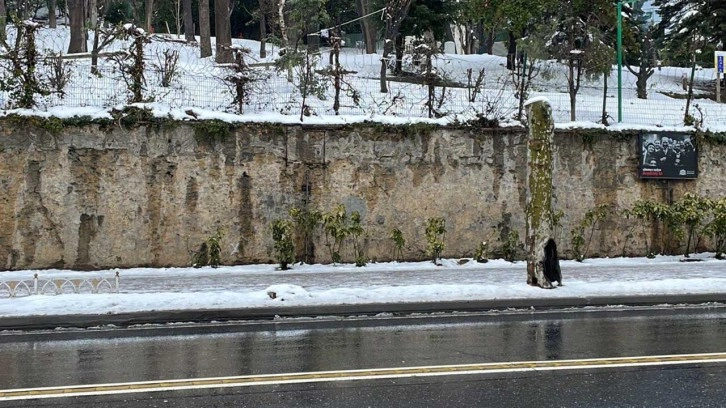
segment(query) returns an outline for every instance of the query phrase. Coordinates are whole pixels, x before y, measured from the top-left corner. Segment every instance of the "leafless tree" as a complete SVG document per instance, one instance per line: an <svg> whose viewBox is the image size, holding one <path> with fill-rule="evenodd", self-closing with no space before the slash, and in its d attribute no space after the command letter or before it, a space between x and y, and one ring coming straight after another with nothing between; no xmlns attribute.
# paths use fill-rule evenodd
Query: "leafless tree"
<svg viewBox="0 0 726 408"><path fill-rule="evenodd" d="M0 0L0 40L5 40L6 38L6 20L7 12L5 2L5 0Z"/></svg>
<svg viewBox="0 0 726 408"><path fill-rule="evenodd" d="M57 1L55 0L48 0L48 16L49 18L48 23L48 27L53 29L58 27L57 26L57 21L56 17L57 9ZM5 0L0 0L1 3Z"/></svg>
<svg viewBox="0 0 726 408"><path fill-rule="evenodd" d="M152 32L152 21L154 4L154 0L144 0L144 20L143 29L147 32Z"/></svg>
<svg viewBox="0 0 726 408"><path fill-rule="evenodd" d="M200 41L200 54L201 58L212 56L211 41L211 30L209 18L209 0L199 0L199 19Z"/></svg>
<svg viewBox="0 0 726 408"><path fill-rule="evenodd" d="M84 0L67 0L69 12L70 26L70 42L69 44L68 53L78 53L87 52L87 35L85 27L85 18L86 12Z"/></svg>
<svg viewBox="0 0 726 408"><path fill-rule="evenodd" d="M367 55L368 54L376 53L377 30L372 17L364 18L360 20L361 31L362 31ZM359 16L365 16L372 13L371 0L356 0L356 8Z"/></svg>
<svg viewBox="0 0 726 408"><path fill-rule="evenodd" d="M389 57L394 50L395 40L399 33L399 29L408 12L410 6L413 0L388 0L384 11L385 27L384 47L383 54L381 61L380 84L381 93L388 93L386 78L387 65Z"/></svg>
<svg viewBox="0 0 726 408"><path fill-rule="evenodd" d="M266 58L267 54L266 51L267 29L267 16L271 11L272 5L270 0L259 0L259 7L260 41L260 48L259 52L260 58Z"/></svg>
<svg viewBox="0 0 726 408"><path fill-rule="evenodd" d="M230 19L232 10L230 0L214 0L215 10L215 26L216 52L215 61L218 63L229 63L233 62L233 57L231 49L232 42L231 39L231 28Z"/></svg>
<svg viewBox="0 0 726 408"><path fill-rule="evenodd" d="M194 24L192 10L192 0L182 0L183 15L183 19L185 38L186 41L191 43L196 41Z"/></svg>

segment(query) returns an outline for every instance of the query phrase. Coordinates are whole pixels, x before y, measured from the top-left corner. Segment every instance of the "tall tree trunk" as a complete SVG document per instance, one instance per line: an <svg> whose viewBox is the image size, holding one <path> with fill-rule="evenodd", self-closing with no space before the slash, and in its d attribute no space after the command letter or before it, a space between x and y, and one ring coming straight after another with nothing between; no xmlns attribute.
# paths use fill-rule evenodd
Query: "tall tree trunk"
<svg viewBox="0 0 726 408"><path fill-rule="evenodd" d="M376 53L376 46L377 36L375 24L373 22L372 17L360 19L360 25L367 54L371 54ZM358 15L361 16L368 15L371 11L370 0L356 0L356 7Z"/></svg>
<svg viewBox="0 0 726 408"><path fill-rule="evenodd" d="M191 43L196 41L195 34L195 29L193 17L193 13L192 0L182 0L183 14L183 21L185 37L186 41Z"/></svg>
<svg viewBox="0 0 726 408"><path fill-rule="evenodd" d="M507 70L514 70L516 67L516 53L517 49L516 44L516 38L513 31L509 31L508 36L508 42L507 65Z"/></svg>
<svg viewBox="0 0 726 408"><path fill-rule="evenodd" d="M260 8L260 44L259 54L260 58L266 58L267 55L266 50L267 28L267 9L265 0L259 0Z"/></svg>
<svg viewBox="0 0 726 408"><path fill-rule="evenodd" d="M289 45L288 31L285 19L284 9L286 4L286 0L278 0L278 8L277 13L279 28L281 36L281 48L286 49ZM287 67L287 82L293 82L293 67L289 61L286 63ZM288 49L286 52L290 52Z"/></svg>
<svg viewBox="0 0 726 408"><path fill-rule="evenodd" d="M91 73L98 74L98 69L97 67L98 63L99 43L99 39L100 31L97 25L94 31L94 36L91 55Z"/></svg>
<svg viewBox="0 0 726 408"><path fill-rule="evenodd" d="M393 50L393 40L384 40L384 46L383 55L381 60L380 81L380 91L383 93L387 93L388 91L386 79L387 73L388 58Z"/></svg>
<svg viewBox="0 0 726 408"><path fill-rule="evenodd" d="M400 35L396 37L395 44L395 52L396 56L394 74L397 75L401 75L402 71L402 63L404 52L404 46L405 48L404 42L405 40L403 36Z"/></svg>
<svg viewBox="0 0 726 408"><path fill-rule="evenodd" d="M199 0L199 22L200 44L200 55L202 59L212 55L211 42L211 30L209 18L209 0Z"/></svg>
<svg viewBox="0 0 726 408"><path fill-rule="evenodd" d="M5 3L5 0L0 0L0 40L6 40L6 29L7 15L7 11Z"/></svg>
<svg viewBox="0 0 726 408"><path fill-rule="evenodd" d="M215 61L218 63L229 63L233 62L233 58L231 48L232 43L231 38L230 7L230 0L214 0L215 8L215 26L216 52Z"/></svg>
<svg viewBox="0 0 726 408"><path fill-rule="evenodd" d="M48 8L49 18L48 25L49 23L49 28L53 28L51 29L57 28L57 21L56 17L57 7L56 0L48 0ZM4 2L4 0L0 0L0 3Z"/></svg>
<svg viewBox="0 0 726 408"><path fill-rule="evenodd" d="M144 0L144 25L143 27L146 32L152 32L152 21L154 4L154 0Z"/></svg>
<svg viewBox="0 0 726 408"><path fill-rule="evenodd" d="M576 101L577 89L575 85L576 77L575 79L576 74L575 65L577 62L577 60L571 58L568 62L568 91L570 103L570 120L575 122L576 118Z"/></svg>
<svg viewBox="0 0 726 408"><path fill-rule="evenodd" d="M87 0L86 5L88 7L87 14L88 21L86 25L91 31L94 31L98 25L98 4L97 0Z"/></svg>
<svg viewBox="0 0 726 408"><path fill-rule="evenodd" d="M491 30L487 30L486 35L486 41L485 52L489 55L493 55L494 41L495 37L494 36L494 31L490 29Z"/></svg>
<svg viewBox="0 0 726 408"><path fill-rule="evenodd" d="M603 94L602 113L601 122L602 124L607 126L608 125L607 114L607 100L608 84L608 80L609 74L603 74Z"/></svg>
<svg viewBox="0 0 726 408"><path fill-rule="evenodd" d="M526 235L525 244L527 248L527 284L547 288L553 288L552 282L544 274L545 248L549 239L553 238L554 227L552 223L552 181L554 124L551 108L548 102L544 100L537 100L526 105L528 122L527 161L527 188L525 217L526 215Z"/></svg>
<svg viewBox="0 0 726 408"><path fill-rule="evenodd" d="M383 56L381 60L380 83L380 89L383 94L388 92L386 77L388 59L394 49L394 42L398 34L400 26L407 14L413 0L388 0L384 14L386 20L385 24L384 45Z"/></svg>
<svg viewBox="0 0 726 408"><path fill-rule="evenodd" d="M84 0L68 0L67 2L69 10L70 28L70 41L68 51L68 53L81 53L87 51L85 23L85 12L84 8L85 2Z"/></svg>

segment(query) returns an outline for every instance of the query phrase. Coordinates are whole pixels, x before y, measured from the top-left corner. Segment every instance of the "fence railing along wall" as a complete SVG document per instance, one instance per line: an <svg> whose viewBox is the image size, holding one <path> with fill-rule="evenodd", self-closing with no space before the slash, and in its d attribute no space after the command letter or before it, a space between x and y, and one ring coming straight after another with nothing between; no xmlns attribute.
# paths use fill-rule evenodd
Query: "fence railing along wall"
<svg viewBox="0 0 726 408"><path fill-rule="evenodd" d="M402 60L403 72L395 77L389 70L386 94L380 90L380 54L363 54L355 47L341 48L340 63L345 72L338 111L333 110L333 77L323 71L328 64L328 50L313 58L312 77L305 77L305 67L295 65L289 69L278 69L273 65L279 50L268 44L268 59L258 59L259 44L251 41L235 40L235 45L251 48L245 59L250 80L243 104L236 102L235 85L229 80L236 74L227 67L215 64L212 58L199 58L198 46L177 41L176 37L153 35L145 48L145 68L143 82L143 101L171 109L201 109L242 114L270 113L296 116L315 115L331 115L419 117L431 117L430 105L435 105L435 116L459 120L480 116L500 120L513 120L519 112L519 96L516 79L506 67L506 58L498 56L437 54L432 57L431 71L425 72L420 56L407 54ZM100 57L96 69L92 72L90 58L66 58L59 71L67 77L62 89L51 87L49 95L34 95L36 109L47 110L54 107L88 107L109 108L129 103L131 93L119 59ZM691 74L688 68L660 67L648 81L648 99L636 99L635 77L623 68L623 123L635 125L679 126L684 124L686 104L683 82ZM606 121L611 124L616 122L618 106L615 65L609 80L584 81L576 97L575 121L602 123L604 103ZM532 82L525 97L546 96L551 103L556 122L570 122L570 98L567 92L566 68L558 64L539 62L539 73ZM689 112L703 127L725 122L726 106L710 99L715 77L711 69L698 69L695 75L695 98ZM40 28L36 37L40 58L37 76L47 84L57 83L58 67L52 67L48 56L66 51L68 44L67 28L52 29ZM103 52L124 51L130 48L132 39L113 42ZM13 108L12 95L6 90L0 92L0 109ZM12 70L0 59L0 81L12 80ZM426 74L436 75L435 86L425 82ZM173 69L166 59L166 55L176 55ZM8 28L10 41L16 35L14 29Z"/></svg>
<svg viewBox="0 0 726 408"><path fill-rule="evenodd" d="M35 295L58 295L66 293L89 293L93 294L102 293L119 293L120 275L117 271L114 277L80 278L68 278L42 279L37 273L30 279L0 280L0 298L7 297L11 298Z"/></svg>

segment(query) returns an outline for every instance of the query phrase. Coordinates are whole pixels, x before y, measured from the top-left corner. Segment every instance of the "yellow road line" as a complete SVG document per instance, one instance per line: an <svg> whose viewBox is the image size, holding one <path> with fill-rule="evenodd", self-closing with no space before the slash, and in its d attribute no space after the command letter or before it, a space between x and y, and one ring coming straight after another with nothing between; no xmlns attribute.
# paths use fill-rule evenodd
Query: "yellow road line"
<svg viewBox="0 0 726 408"><path fill-rule="evenodd" d="M5 390L0 390L0 401L46 398L55 398L130 393L135 393L214 388L273 385L283 384L394 378L422 376L463 375L528 371L574 370L621 367L629 367L665 365L714 363L726 363L726 353L712 353L589 359L487 363L370 369L255 375L209 378L203 378L106 384L48 387Z"/></svg>

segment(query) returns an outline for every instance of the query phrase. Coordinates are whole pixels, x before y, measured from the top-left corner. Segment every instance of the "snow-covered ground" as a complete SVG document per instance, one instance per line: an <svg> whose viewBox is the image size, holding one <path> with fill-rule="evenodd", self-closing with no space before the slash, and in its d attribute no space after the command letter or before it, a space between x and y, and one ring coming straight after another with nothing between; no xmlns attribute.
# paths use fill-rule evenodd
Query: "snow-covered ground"
<svg viewBox="0 0 726 408"><path fill-rule="evenodd" d="M408 82L388 81L389 93L380 93L380 54L364 54L357 48L343 48L340 58L342 67L351 72L344 78L348 89L343 91L339 116L333 110L333 90L330 77L320 76L319 80L328 87L319 97L311 96L304 101L312 115L301 118L306 123L349 123L365 121L407 123L411 120L441 123L462 122L482 114L489 118L498 118L503 125L513 124L518 105L513 78L507 69L505 56L441 54L433 62L436 73L459 85L436 88L437 111L444 116L439 119L428 120L428 86ZM216 118L234 122L247 121L285 123L299 123L302 99L296 80L289 82L285 70L278 71L269 65L277 58L279 49L268 43L268 57L259 59L259 42L234 38L233 45L251 50L245 62L258 65L251 70L255 78L249 98L241 113L235 104L233 86L224 79L233 74L228 68L217 66L211 57L200 59L198 47L178 42L162 41L176 36L156 36L146 49L146 71L144 97L156 115L190 120ZM70 68L69 82L62 95L57 93L37 98L39 110L66 117L84 115L110 117L109 110L125 105L129 97L128 87L122 77L118 63L104 58L99 59L99 75L91 74L89 58L67 59ZM660 67L648 81L648 99L636 99L635 75L622 68L623 126L628 128L657 127L661 130L681 130L685 113L683 80L690 76L690 68ZM610 124L615 123L617 116L617 66L613 68L607 80L607 92L602 78L583 82L577 97L577 122L570 122L570 106L564 65L552 62L540 62L543 73L535 78L529 97L547 97L551 104L556 123L564 127L587 127L600 126L603 99L605 95ZM690 114L703 123L701 128L716 131L726 131L726 106L703 97L702 87L715 81L714 69L698 69L695 74L699 87ZM68 49L69 33L66 27L55 29L41 28L37 36L38 49L43 52L63 53ZM172 52L179 56L177 71L169 86L161 86L161 74L164 70L164 52ZM116 51L129 49L131 38L114 42L102 51ZM328 64L325 48L316 67L321 70ZM8 104L9 93L0 93L0 109ZM477 93L474 85L479 72L485 73ZM52 76L49 68L42 64L38 70L46 77ZM416 71L408 56L404 61L409 70ZM11 38L16 34L12 27L8 31ZM0 110L0 115L16 112ZM91 34L88 40L91 48L93 39Z"/></svg>
<svg viewBox="0 0 726 408"><path fill-rule="evenodd" d="M639 258L588 259L583 262L561 261L564 285L551 291L526 285L526 263L495 260L483 263L446 258L439 267L430 262L372 263L360 268L350 265L295 265L292 270L281 271L274 265L253 265L212 268L142 268L86 272L62 270L13 271L0 273L0 282L26 281L32 289L33 274L38 274L39 282L51 280L106 278L113 283L115 273L120 272L119 293L87 293L72 293L68 286L63 294L20 295L9 299L7 288L0 289L0 318L39 315L98 314L171 310L199 310L232 309L273 306L286 307L317 305L343 305L384 303L551 298L573 298L654 295L712 294L726 292L726 261L715 260L712 253L693 256L701 262L683 262L681 257L659 256L654 259ZM267 292L276 292L276 298L272 299Z"/></svg>

